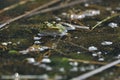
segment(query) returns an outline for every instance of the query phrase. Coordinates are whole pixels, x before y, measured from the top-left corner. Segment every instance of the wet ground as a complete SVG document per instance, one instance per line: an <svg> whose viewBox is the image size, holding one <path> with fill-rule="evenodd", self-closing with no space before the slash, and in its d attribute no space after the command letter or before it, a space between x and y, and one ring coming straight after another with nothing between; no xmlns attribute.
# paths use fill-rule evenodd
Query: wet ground
<svg viewBox="0 0 120 80"><path fill-rule="evenodd" d="M0 73L1 79L7 78L3 76L12 76L20 75L24 76L29 75L34 77L35 76L41 80L68 80L72 78L100 67L101 66L118 59L120 58L120 17L119 15L104 22L99 25L92 30L76 28L75 30L67 30L66 35L62 35L62 36L55 34L62 34L64 29L58 28L58 26L57 25L57 29L51 28L46 27L45 21L54 25L60 24L58 23L63 22L76 25L89 27L90 29L99 22L108 17L117 14L119 14L120 10L120 1L118 0L90 0L92 1L85 2L78 5L72 6L71 7L45 13L43 14L39 14L31 17L23 18L12 23L6 26L8 27L1 30L0 31L0 62L1 60L0 67ZM46 3L52 0L32 0L23 5L19 5L13 9L1 13L0 18L0 22L1 24L7 20L15 17L33 9L41 5ZM87 79L85 80L120 80L120 65L117 65L98 74ZM14 4L19 2L21 0L0 0L0 8L1 10L6 7ZM79 19L75 17L70 18L71 15L81 16L80 17ZM64 0L64 4L69 2L69 0L66 2ZM20 80L30 80L25 78L23 79ZM57 7L58 4L53 5ZM54 34L53 33L53 32L58 32ZM44 36L41 32L43 33L44 31ZM84 63L87 61L89 63ZM87 12L87 11L91 11L92 12ZM38 79L34 79L32 80L36 80Z"/></svg>

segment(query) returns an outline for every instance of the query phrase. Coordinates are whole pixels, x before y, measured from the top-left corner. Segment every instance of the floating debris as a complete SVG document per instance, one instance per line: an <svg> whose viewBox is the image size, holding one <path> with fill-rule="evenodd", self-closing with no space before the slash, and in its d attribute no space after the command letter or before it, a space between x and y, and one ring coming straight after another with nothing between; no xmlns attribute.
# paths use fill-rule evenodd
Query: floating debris
<svg viewBox="0 0 120 80"><path fill-rule="evenodd" d="M105 41L100 44L105 46L108 45L112 45L114 43L110 41Z"/></svg>
<svg viewBox="0 0 120 80"><path fill-rule="evenodd" d="M107 25L111 27L111 28L115 28L118 27L117 23L112 22Z"/></svg>
<svg viewBox="0 0 120 80"><path fill-rule="evenodd" d="M90 51L94 51L98 50L97 47L93 46L91 46L87 49Z"/></svg>

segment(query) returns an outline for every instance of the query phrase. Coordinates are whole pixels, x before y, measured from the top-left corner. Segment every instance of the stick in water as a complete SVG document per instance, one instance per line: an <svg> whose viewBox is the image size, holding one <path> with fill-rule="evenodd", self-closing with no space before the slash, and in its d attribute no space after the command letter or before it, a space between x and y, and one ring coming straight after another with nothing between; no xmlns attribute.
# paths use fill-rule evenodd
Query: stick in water
<svg viewBox="0 0 120 80"><path fill-rule="evenodd" d="M26 13L16 17L12 19L8 20L4 23L0 25L0 28L2 28L7 25L15 21L27 16L30 15L30 14L42 9L47 7L60 1L62 0L52 0L54 1L49 2L46 4L32 10Z"/></svg>
<svg viewBox="0 0 120 80"><path fill-rule="evenodd" d="M106 65L101 67L89 72L75 78L71 79L72 80L82 80L86 79L90 77L103 71L116 65L120 63L120 59L118 60L117 60Z"/></svg>

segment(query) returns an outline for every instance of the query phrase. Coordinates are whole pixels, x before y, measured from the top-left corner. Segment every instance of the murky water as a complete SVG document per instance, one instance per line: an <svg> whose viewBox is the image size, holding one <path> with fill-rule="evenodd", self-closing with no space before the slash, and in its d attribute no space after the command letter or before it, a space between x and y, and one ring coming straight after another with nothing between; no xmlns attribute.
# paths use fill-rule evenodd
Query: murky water
<svg viewBox="0 0 120 80"><path fill-rule="evenodd" d="M68 80L72 78L100 67L101 66L115 60L120 58L120 22L120 17L118 16L115 17L108 20L97 26L94 30L82 29L78 27L75 28L75 30L71 30L68 26L62 25L61 22L69 23L73 26L74 25L87 27L91 28L99 22L108 17L115 14L119 14L120 10L120 1L118 0L102 0L92 1L92 0L87 2L67 8L58 10L53 12L49 12L44 14L41 14L26 18L21 19L12 23L7 26L8 28L0 31L0 62L1 60L0 67L0 75L3 80L4 77L4 79L27 80L31 79L36 80L50 80L48 79L55 80ZM35 1L28 3L25 4L17 7L12 10L7 11L1 14L0 19L1 23L9 19L24 13L25 12L30 10L44 3L48 2L48 0L35 0ZM120 78L120 65L111 68L87 79L88 80L119 80ZM1 0L0 4L5 3L3 6L0 6L0 10L1 9L9 5L16 3L16 1L14 0L8 1L10 0L6 0L6 3ZM85 63L85 61L89 61L89 63ZM47 22L50 24L45 24ZM65 33L64 35L59 35L62 34ZM91 62L93 61L94 63Z"/></svg>

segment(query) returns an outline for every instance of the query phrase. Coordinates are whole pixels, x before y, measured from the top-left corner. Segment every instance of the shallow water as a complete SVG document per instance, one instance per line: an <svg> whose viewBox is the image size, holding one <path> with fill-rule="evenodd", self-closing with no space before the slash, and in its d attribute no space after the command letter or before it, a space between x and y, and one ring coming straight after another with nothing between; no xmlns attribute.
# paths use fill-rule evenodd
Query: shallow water
<svg viewBox="0 0 120 80"><path fill-rule="evenodd" d="M107 63L115 60L120 58L120 24L120 17L118 16L107 21L98 26L93 30L86 30L77 28L76 30L66 32L69 34L61 37L59 36L45 36L37 35L43 30L47 32L49 31L45 29L47 28L42 28L40 27L44 27L44 22L47 21L51 23L54 21L58 23L61 22L65 22L77 25L83 25L91 28L100 21L104 19L113 14L118 13L120 12L120 4L119 0L99 0L97 1L91 1L67 8L58 10L56 11L43 14L36 15L28 18L24 18L9 24L7 29L4 29L0 31L0 44L1 42L0 51L0 75L3 80L4 77L4 79L8 77L8 76L14 78L22 78L22 80L28 80L34 78L33 80L35 80L45 78L42 80L50 80L48 79L55 80L67 80L100 67L101 66L102 66L99 62L103 63ZM23 13L27 10L28 11L38 6L47 2L49 1L47 0L42 1L38 0L35 0L35 1L28 3L25 5L16 7L15 9L7 11L1 14L0 19L1 23L7 20ZM120 66L115 66L85 80L119 80L120 78ZM65 13L70 15L71 14L76 14L78 15L85 14L86 10L99 10L100 14L95 15L91 16L85 16L85 18L78 20L75 19L71 20L68 16L64 16L61 14ZM1 9L8 5L16 3L16 1L12 0L10 4L8 0L7 0L5 5L4 6L0 6L0 10ZM84 63L84 61L93 61L97 64L89 63ZM114 23L118 25L117 26L115 25L111 25L117 27L111 27L110 23ZM27 54L22 54L18 52L23 51ZM61 18L61 21L55 19L57 17ZM51 29L49 30L54 32L57 30L55 29ZM39 37L39 39L34 39L34 37ZM45 47L49 47L49 49L45 49ZM73 61L69 60L71 59L76 59ZM33 7L30 7L34 5L37 5ZM111 42L111 45L110 43L106 42ZM58 28L57 31L59 30ZM36 43L34 42L37 41ZM41 51L38 50L40 49ZM76 61L79 60L81 61Z"/></svg>

